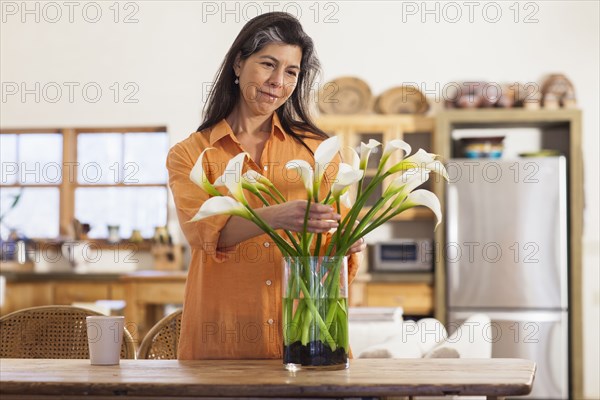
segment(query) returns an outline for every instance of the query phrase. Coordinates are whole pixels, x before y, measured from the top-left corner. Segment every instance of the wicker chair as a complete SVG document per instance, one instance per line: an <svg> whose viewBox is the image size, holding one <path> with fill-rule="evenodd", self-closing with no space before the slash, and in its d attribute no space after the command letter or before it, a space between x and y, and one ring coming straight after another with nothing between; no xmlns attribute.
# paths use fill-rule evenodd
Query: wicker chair
<svg viewBox="0 0 600 400"><path fill-rule="evenodd" d="M70 306L40 306L15 311L0 318L0 358L45 358L84 359L89 358L89 354L86 319L87 316L103 315L88 309ZM121 355L121 359L135 359L136 352L133 338L125 327Z"/></svg>
<svg viewBox="0 0 600 400"><path fill-rule="evenodd" d="M138 359L177 359L177 352L179 339L180 335L182 310L180 309L165 317L155 324L145 336L139 348L138 355Z"/></svg>

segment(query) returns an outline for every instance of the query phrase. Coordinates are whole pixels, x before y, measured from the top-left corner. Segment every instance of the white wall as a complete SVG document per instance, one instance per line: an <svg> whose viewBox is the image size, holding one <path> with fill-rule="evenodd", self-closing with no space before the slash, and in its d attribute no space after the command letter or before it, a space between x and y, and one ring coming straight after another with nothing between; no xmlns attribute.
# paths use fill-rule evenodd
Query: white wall
<svg viewBox="0 0 600 400"><path fill-rule="evenodd" d="M25 14L22 2L2 1L1 52L0 75L2 86L1 127L59 126L167 125L174 143L184 138L198 126L203 97L225 52L244 22L260 8L264 13L271 7L299 14L307 32L314 38L324 69L324 81L343 75L356 75L367 81L376 94L394 85L415 81L432 97L450 81L482 79L497 82L538 82L542 75L554 72L566 73L576 87L578 103L584 112L583 137L586 199L585 226L584 298L586 318L585 342L586 392L590 398L600 397L598 336L599 315L598 263L599 231L598 215L599 81L599 4L594 1L540 1L519 3L517 23L514 2L476 2L470 23L468 3L459 1L450 6L443 2L357 2L256 2L248 3L139 1L120 4L117 24L113 2L77 2L70 17L69 7L60 1L52 4L30 1L25 6L34 13ZM10 94L21 83L35 92L36 81L40 86L38 103L32 93L21 99L20 93ZM100 87L103 93L96 103L89 101L96 95L90 85L87 101L80 90L87 82ZM135 88L140 90L132 96L139 103L126 103L123 98ZM79 83L70 102L67 82ZM54 103L56 85L62 88L62 97ZM113 82L118 82L120 93L115 103ZM137 22L123 23L124 18L132 13ZM98 22L92 24L98 8L102 13ZM498 8L502 13L498 22L493 23ZM463 16L453 24L458 9ZM524 23L527 15L538 22ZM423 6L434 12L423 15ZM124 88L129 81L135 85Z"/></svg>

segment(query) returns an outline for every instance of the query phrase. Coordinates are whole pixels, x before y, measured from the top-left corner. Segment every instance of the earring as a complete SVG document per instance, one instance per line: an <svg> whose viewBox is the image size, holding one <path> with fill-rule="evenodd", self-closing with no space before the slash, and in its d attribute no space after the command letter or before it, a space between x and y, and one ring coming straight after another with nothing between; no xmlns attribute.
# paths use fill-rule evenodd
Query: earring
<svg viewBox="0 0 600 400"><path fill-rule="evenodd" d="M236 76L236 78L234 82L235 84L239 84L239 80Z"/></svg>

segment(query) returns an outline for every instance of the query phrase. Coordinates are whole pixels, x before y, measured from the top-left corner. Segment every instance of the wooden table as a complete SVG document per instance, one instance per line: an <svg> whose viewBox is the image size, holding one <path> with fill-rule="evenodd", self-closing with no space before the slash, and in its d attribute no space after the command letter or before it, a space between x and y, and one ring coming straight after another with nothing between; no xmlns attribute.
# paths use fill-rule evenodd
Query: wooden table
<svg viewBox="0 0 600 400"><path fill-rule="evenodd" d="M125 295L126 305L124 314L127 328L139 342L152 326L164 316L164 306L168 304L182 304L184 299L184 291L187 272L161 271L140 271L135 273L122 276L120 280L125 286Z"/></svg>
<svg viewBox="0 0 600 400"><path fill-rule="evenodd" d="M103 398L114 396L125 396L133 398L257 397L335 397L477 395L496 400L505 396L527 395L531 390L536 367L532 361L516 359L353 359L349 369L338 371L307 371L289 372L284 370L281 360L217 360L207 361L147 360L122 360L120 366L91 366L87 360L9 359L1 359L0 364L0 394L3 399L37 396L66 396L79 397L87 395Z"/></svg>

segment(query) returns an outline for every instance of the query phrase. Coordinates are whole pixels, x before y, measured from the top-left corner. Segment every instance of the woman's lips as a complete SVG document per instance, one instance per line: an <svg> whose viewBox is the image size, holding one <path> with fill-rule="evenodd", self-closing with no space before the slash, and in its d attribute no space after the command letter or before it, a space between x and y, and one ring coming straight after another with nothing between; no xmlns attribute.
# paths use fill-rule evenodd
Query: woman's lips
<svg viewBox="0 0 600 400"><path fill-rule="evenodd" d="M259 93L260 93L267 97L270 101L274 102L275 101L279 98L279 96L268 93L263 91L259 91Z"/></svg>

